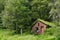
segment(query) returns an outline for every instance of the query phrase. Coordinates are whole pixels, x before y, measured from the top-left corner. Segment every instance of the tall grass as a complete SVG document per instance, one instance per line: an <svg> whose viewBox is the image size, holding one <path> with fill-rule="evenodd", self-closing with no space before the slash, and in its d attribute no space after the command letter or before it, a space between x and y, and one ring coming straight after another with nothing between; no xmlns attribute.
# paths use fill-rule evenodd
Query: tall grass
<svg viewBox="0 0 60 40"><path fill-rule="evenodd" d="M13 31L5 30L0 30L0 40L54 40L56 38L54 36L46 35L34 35L28 34L26 35L14 34L13 35Z"/></svg>

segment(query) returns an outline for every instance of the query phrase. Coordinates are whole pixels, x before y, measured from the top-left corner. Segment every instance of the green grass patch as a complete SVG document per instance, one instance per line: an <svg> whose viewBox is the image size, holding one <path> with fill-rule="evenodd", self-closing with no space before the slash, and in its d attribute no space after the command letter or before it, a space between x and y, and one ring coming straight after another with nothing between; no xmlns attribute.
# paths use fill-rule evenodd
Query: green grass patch
<svg viewBox="0 0 60 40"><path fill-rule="evenodd" d="M53 36L42 34L44 35L37 35L29 34L23 35L25 34L22 35L18 34L14 34L13 31L7 30L2 30L1 28L0 33L0 40L55 40L55 37Z"/></svg>

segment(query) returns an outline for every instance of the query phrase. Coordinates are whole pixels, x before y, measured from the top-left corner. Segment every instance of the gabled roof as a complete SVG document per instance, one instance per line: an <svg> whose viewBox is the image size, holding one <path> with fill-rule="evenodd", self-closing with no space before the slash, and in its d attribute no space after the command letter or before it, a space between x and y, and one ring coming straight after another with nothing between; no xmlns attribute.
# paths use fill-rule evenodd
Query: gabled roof
<svg viewBox="0 0 60 40"><path fill-rule="evenodd" d="M47 21L41 19L37 19L33 24L33 25L38 22L40 21L41 22L47 25L51 26L55 26L55 24Z"/></svg>

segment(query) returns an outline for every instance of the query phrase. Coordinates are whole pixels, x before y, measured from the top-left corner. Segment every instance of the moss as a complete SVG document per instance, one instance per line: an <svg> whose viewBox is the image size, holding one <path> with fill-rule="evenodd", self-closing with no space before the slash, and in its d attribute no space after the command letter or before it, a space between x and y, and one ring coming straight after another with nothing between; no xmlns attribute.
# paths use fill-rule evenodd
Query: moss
<svg viewBox="0 0 60 40"><path fill-rule="evenodd" d="M55 26L55 24L51 22L46 21L41 19L37 19L32 25L33 25L37 22L39 21L47 25L51 26Z"/></svg>

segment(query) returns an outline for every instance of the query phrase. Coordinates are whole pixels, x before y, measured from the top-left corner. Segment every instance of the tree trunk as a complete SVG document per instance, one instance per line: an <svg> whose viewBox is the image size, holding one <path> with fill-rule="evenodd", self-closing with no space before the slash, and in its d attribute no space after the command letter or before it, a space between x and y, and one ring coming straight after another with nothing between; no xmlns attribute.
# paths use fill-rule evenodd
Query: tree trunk
<svg viewBox="0 0 60 40"><path fill-rule="evenodd" d="M22 27L21 29L21 36L22 34Z"/></svg>

